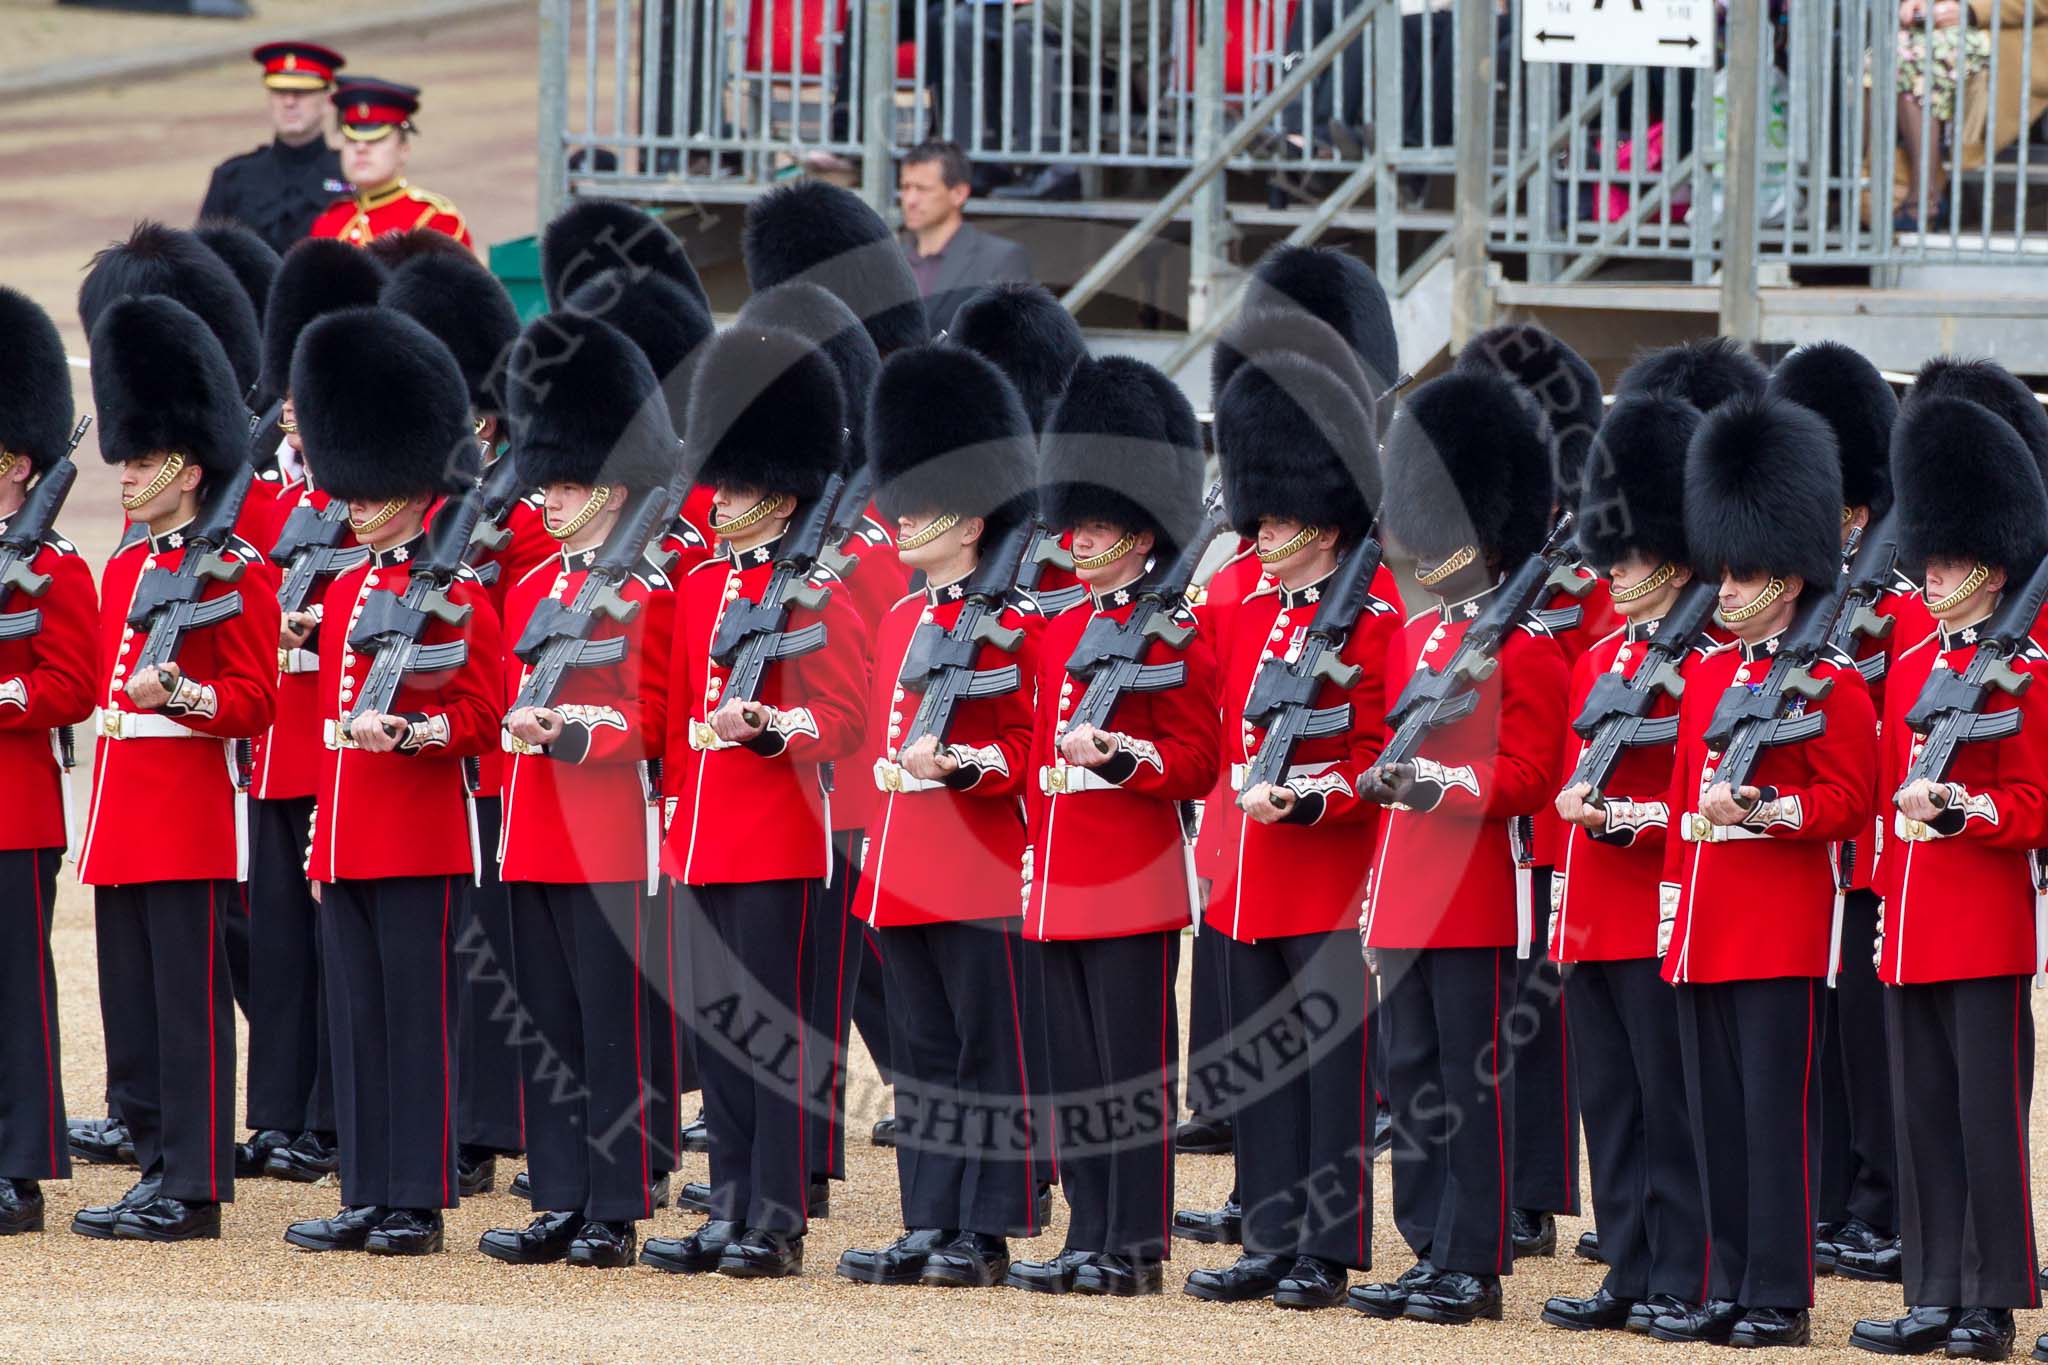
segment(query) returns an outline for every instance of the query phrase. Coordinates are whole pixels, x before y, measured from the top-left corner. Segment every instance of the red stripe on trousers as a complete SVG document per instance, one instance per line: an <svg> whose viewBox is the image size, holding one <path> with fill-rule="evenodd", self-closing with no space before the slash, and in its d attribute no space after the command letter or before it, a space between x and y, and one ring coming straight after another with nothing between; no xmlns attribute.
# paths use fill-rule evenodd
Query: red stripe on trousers
<svg viewBox="0 0 2048 1365"><path fill-rule="evenodd" d="M208 962L206 1008L209 1045L209 1162L211 1202L219 1203L218 1094L218 1078L216 1030L217 1012L211 1003L215 989L215 958L221 943L221 930L217 922L216 889L214 883L208 882Z"/></svg>
<svg viewBox="0 0 2048 1365"><path fill-rule="evenodd" d="M2026 1113L2021 1101L2021 1078L2019 1060L2025 984L2024 979L2016 979L2014 985L2013 1044L2013 1089L2017 1144L2020 1161L2022 1192L2030 1189L2029 1155L2026 1128ZM2030 1292L2030 1306L2040 1306L2039 1287L2036 1272L2036 1249L2030 1209L2023 1207L2021 1214L2025 1228L2026 1281Z"/></svg>
<svg viewBox="0 0 2048 1365"><path fill-rule="evenodd" d="M1036 1220L1037 1193L1034 1162L1035 1131L1028 1076L1026 1068L1016 970L1012 957L1007 931L998 930L1002 935L1006 964L1006 978L1009 988L1019 1079L1019 1088L1022 1099L1025 1134L1025 1225L1029 1236L1039 1235Z"/></svg>
<svg viewBox="0 0 2048 1365"><path fill-rule="evenodd" d="M440 969L438 974L440 985L440 1033L443 1064L443 1090L444 1112L441 1128L441 1156L440 1163L443 1207L451 1204L449 1185L450 1152L449 1145L452 1128L452 1100L450 1074L448 1011L448 931L453 879L444 877L444 904L441 931Z"/></svg>
<svg viewBox="0 0 2048 1365"><path fill-rule="evenodd" d="M44 935L45 909L41 884L40 866L41 850L30 853L35 912L34 942L35 946L34 960L37 965L41 1026L45 1057L46 1103L50 1126L49 1131L50 1179L60 1179L55 1062L51 1032L48 993L48 978L50 973L49 950Z"/></svg>
<svg viewBox="0 0 2048 1365"><path fill-rule="evenodd" d="M840 1089L841 1046L838 1040L839 1033L846 1030L843 1017L844 1008L845 956L846 938L853 932L850 905L853 843L849 840L840 911L840 940L835 968L835 1004L831 1054L831 1082L828 1092L828 1153L834 1148L842 1109L839 1099Z"/></svg>
<svg viewBox="0 0 2048 1365"><path fill-rule="evenodd" d="M1799 1102L1802 1119L1802 1188L1804 1204L1804 1226L1811 1227L1813 1223L1812 1215L1810 1125L1809 1095L1812 1078L1813 1048L1815 1032L1814 1019L1814 986L1809 980L1809 1015L1807 1033L1807 1051ZM1810 1299L1813 1276L1812 1238L1805 1239L1808 1264L1809 1297Z"/></svg>
<svg viewBox="0 0 2048 1365"><path fill-rule="evenodd" d="M804 1021L802 967L809 914L809 883L805 882L802 893L802 907L796 953L798 972L796 1011L797 1019L797 1084L795 1100L801 1183L800 1187L808 1221L808 1191L811 1173L808 1151L808 1127L803 1111L806 1098L806 1058L808 1029Z"/></svg>
<svg viewBox="0 0 2048 1365"><path fill-rule="evenodd" d="M1173 1199L1173 1132L1176 1107L1169 1061L1169 1016L1174 997L1174 987L1170 970L1172 938L1162 934L1162 993L1160 1019L1162 1096L1163 1134L1162 1144L1163 1234L1167 1250L1165 1254L1170 1257Z"/></svg>
<svg viewBox="0 0 2048 1365"><path fill-rule="evenodd" d="M1361 1061L1360 1065L1361 1095L1359 1117L1359 1198L1356 1215L1358 1232L1356 1254L1361 1264L1365 1263L1367 1247L1366 1231L1367 1219L1366 1205L1370 1165L1373 1159L1374 1088L1371 1084L1369 1070L1369 1038L1372 986L1372 971L1361 961L1361 970L1365 976L1365 1010L1361 1022Z"/></svg>
<svg viewBox="0 0 2048 1365"><path fill-rule="evenodd" d="M633 949L633 974L628 984L633 1000L635 1070L636 1091L639 1096L638 1114L641 1154L641 1186L645 1191L644 1216L652 1218L653 1210L646 1110L647 1085L641 1044L643 987L641 947L642 935L642 902L640 884L634 884L635 901Z"/></svg>
<svg viewBox="0 0 2048 1365"><path fill-rule="evenodd" d="M1499 1088L1500 1008L1500 950L1495 950L1493 991L1492 996L1493 1018L1492 1045L1490 1057L1492 1096L1496 1114L1498 1214L1496 1258L1496 1271L1510 1263L1507 1251L1507 1235L1509 1184L1505 1151L1503 1103Z"/></svg>

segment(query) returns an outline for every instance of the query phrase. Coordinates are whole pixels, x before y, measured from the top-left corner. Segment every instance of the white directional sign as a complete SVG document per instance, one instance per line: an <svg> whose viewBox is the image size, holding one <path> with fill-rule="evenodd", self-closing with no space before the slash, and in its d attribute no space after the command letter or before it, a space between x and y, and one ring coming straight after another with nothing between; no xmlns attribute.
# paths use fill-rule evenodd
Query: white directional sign
<svg viewBox="0 0 2048 1365"><path fill-rule="evenodd" d="M1714 54L1715 0L1521 0L1522 60L1529 62L1593 63L1623 65L1712 67Z"/></svg>

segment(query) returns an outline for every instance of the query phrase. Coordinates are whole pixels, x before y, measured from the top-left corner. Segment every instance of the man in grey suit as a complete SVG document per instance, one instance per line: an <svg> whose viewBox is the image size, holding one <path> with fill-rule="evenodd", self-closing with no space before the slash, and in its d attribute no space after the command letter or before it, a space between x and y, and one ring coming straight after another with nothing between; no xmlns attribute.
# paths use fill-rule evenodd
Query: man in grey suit
<svg viewBox="0 0 2048 1365"><path fill-rule="evenodd" d="M1021 244L977 229L965 221L961 211L971 191L969 162L957 143L934 139L917 145L905 156L899 171L899 196L907 238L905 250L935 334L950 327L956 310L979 288L990 283L1032 280L1029 258Z"/></svg>

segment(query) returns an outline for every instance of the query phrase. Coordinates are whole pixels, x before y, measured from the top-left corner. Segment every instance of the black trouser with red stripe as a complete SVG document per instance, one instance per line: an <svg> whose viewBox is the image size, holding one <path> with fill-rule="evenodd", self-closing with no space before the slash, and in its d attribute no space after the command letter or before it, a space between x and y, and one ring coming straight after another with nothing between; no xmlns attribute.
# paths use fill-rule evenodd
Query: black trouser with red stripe
<svg viewBox="0 0 2048 1365"><path fill-rule="evenodd" d="M25 1180L65 1179L70 1176L62 1079L56 979L49 945L58 869L63 848L0 851L0 963L0 1179Z"/></svg>
<svg viewBox="0 0 2048 1365"><path fill-rule="evenodd" d="M1418 1259L1426 1258L1439 1269L1479 1275L1510 1274L1514 1261L1508 1221L1517 1078L1507 1051L1506 1028L1514 1000L1517 961L1512 947L1492 948L1377 949L1382 995L1379 1013L1394 1109L1393 1210L1396 1224Z"/></svg>
<svg viewBox="0 0 2048 1365"><path fill-rule="evenodd" d="M1167 1257L1173 1201L1173 1131L1177 1107L1179 1056L1176 985L1181 934L1171 930L1104 939L1045 941L1040 947L1060 1175L1071 1211L1067 1248L1152 1259Z"/></svg>
<svg viewBox="0 0 2048 1365"><path fill-rule="evenodd" d="M1551 867L1533 869L1533 936L1530 956L1516 960L1518 986L1515 1006L1506 1032L1515 1071L1515 1139L1511 1154L1511 1204L1518 1208L1575 1215L1580 1212L1579 1181L1580 1094L1572 1062L1572 1033L1561 973L1548 957Z"/></svg>
<svg viewBox="0 0 2048 1365"><path fill-rule="evenodd" d="M466 879L459 887L459 981L457 1021L460 1062L457 1101L457 1133L460 1144L508 1154L525 1149L520 1047L510 1015L502 1009L503 979L513 971L514 943L508 893L498 878L498 865L493 853L499 842L502 813L501 798L492 795L474 800L483 869L480 886Z"/></svg>
<svg viewBox="0 0 2048 1365"><path fill-rule="evenodd" d="M249 1007L250 1025L246 1119L252 1129L332 1133L334 1125L330 1048L323 1002L316 903L312 899L305 868L314 797L252 801L250 826L249 930L253 965Z"/></svg>
<svg viewBox="0 0 2048 1365"><path fill-rule="evenodd" d="M95 887L98 966L110 1101L131 1132L142 1172L161 1175L163 1195L188 1202L219 1202L233 1199L235 1055L233 1012L225 955L225 921L240 893L236 882L184 880Z"/></svg>
<svg viewBox="0 0 2048 1365"><path fill-rule="evenodd" d="M1368 968L1362 960L1355 929L1244 942L1210 931L1221 950L1228 993L1228 1047L1233 1072L1243 1089L1232 1106L1240 1126L1235 1151L1237 1187L1244 1210L1243 1246L1246 1253L1317 1257L1359 1270L1370 1267L1374 1101L1366 1066Z"/></svg>
<svg viewBox="0 0 2048 1365"><path fill-rule="evenodd" d="M682 940L683 925L676 904L676 887L664 877L657 895L648 899L644 912L650 921L641 982L643 1013L648 1022L650 1173L656 1177L672 1174L677 1164L682 1094L699 1088L694 1063L688 1052L681 1023L684 952Z"/></svg>
<svg viewBox="0 0 2048 1365"><path fill-rule="evenodd" d="M812 1060L805 1100L806 1143L814 1178L845 1179L845 1088L848 1046L863 965L859 921L852 916L860 887L862 830L835 831L832 876L824 885L822 903L807 927L801 989L806 1022L812 1033L809 1049Z"/></svg>
<svg viewBox="0 0 2048 1365"><path fill-rule="evenodd" d="M852 1017L884 1083L894 1085L894 1071L890 1048L884 953L875 929L858 923L850 932L856 935L849 943L849 951L859 959L860 967L848 990L853 997Z"/></svg>
<svg viewBox="0 0 2048 1365"><path fill-rule="evenodd" d="M534 1209L578 1212L590 1219L617 1223L651 1217L649 1186L655 1132L669 1120L668 1100L651 1089L649 1070L656 1023L645 1012L643 969L651 969L667 945L660 900L645 897L642 883L561 884L522 882L509 884L515 940L515 981L534 1028L525 1051L527 1140Z"/></svg>
<svg viewBox="0 0 2048 1365"><path fill-rule="evenodd" d="M1817 1164L1819 1027L1824 983L1815 978L1795 977L1710 983L1681 983L1677 988L1679 1036L1695 1150L1711 1242L1708 1297L1733 1301L1747 1308L1803 1309L1811 1305Z"/></svg>
<svg viewBox="0 0 2048 1365"><path fill-rule="evenodd" d="M1019 921L1013 918L884 928L878 932L885 952L896 1072L897 1162L904 1225L909 1228L970 1231L996 1236L1036 1236L1036 1190L1041 1177L1035 1162L1019 974Z"/></svg>
<svg viewBox="0 0 2048 1365"><path fill-rule="evenodd" d="M1865 890L1846 893L1837 987L1824 995L1821 1098L1819 1220L1836 1222L1854 1215L1886 1235L1898 1229L1897 1179L1883 987L1876 976L1874 942L1883 902L1874 892Z"/></svg>
<svg viewBox="0 0 2048 1365"><path fill-rule="evenodd" d="M820 914L841 915L838 905L825 906L821 882L809 878L696 886L691 936L692 1024L710 1142L710 1205L714 1216L749 1228L802 1236L807 1227L807 1190L813 1166L806 1147L807 1127L802 1106L811 1090L816 1059L807 1055L808 1031L799 1002L806 936Z"/></svg>
<svg viewBox="0 0 2048 1365"><path fill-rule="evenodd" d="M1708 1245L1698 1166L1695 1159L1678 1036L1678 1013L1673 988L1661 978L1658 959L1578 962L1564 985L1575 1028L1574 1046L1584 1107L1584 1127L1601 1255L1609 1268L1604 1283L1609 1292L1627 1301L1662 1293L1695 1303L1705 1298Z"/></svg>
<svg viewBox="0 0 2048 1365"><path fill-rule="evenodd" d="M1203 925L1193 937L1187 1054L1189 1061L1185 1106L1191 1115L1213 1121L1230 1121L1235 1113L1209 1086L1198 1083L1200 1061L1216 1059L1229 1048L1229 1015L1226 935L1210 933Z"/></svg>
<svg viewBox="0 0 2048 1365"><path fill-rule="evenodd" d="M458 985L454 954L466 878L438 876L337 881L324 885L320 912L333 1056L342 1199L344 1206L374 1205L423 1210L454 1207L458 1200L455 1127Z"/></svg>
<svg viewBox="0 0 2048 1365"><path fill-rule="evenodd" d="M1040 1187L1059 1182L1053 1081L1048 1028L1042 941L1020 938L1017 944L1019 982L1025 1050L1025 1077L1032 1107L1033 1171Z"/></svg>
<svg viewBox="0 0 2048 1365"><path fill-rule="evenodd" d="M1899 1197L1904 1259L1904 1302L1910 1306L2029 1308L2040 1306L2030 1199L2029 1119L2034 1069L2034 1027L2028 977L1992 977L1890 988L1883 993L1892 1041L1891 1079L1894 1112L1898 1115Z"/></svg>

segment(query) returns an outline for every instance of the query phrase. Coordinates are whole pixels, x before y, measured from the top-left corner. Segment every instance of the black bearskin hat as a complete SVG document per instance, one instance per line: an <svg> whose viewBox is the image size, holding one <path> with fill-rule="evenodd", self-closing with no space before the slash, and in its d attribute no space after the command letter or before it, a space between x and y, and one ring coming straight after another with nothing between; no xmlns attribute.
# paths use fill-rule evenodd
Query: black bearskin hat
<svg viewBox="0 0 2048 1365"><path fill-rule="evenodd" d="M1698 410L1679 396L1666 392L1648 392L1619 400L1608 411L1590 452L1579 501L1575 537L1584 561L1606 569L1638 552L1651 561L1690 565L1683 513L1686 454L1702 418Z"/></svg>
<svg viewBox="0 0 2048 1365"><path fill-rule="evenodd" d="M1098 519L1134 532L1154 531L1156 556L1171 557L1198 531L1201 523L1204 455L1191 407L1171 382L1146 363L1126 356L1084 359L1076 368L1044 434L1039 475L1041 509L1048 523L1063 528Z"/></svg>
<svg viewBox="0 0 2048 1365"><path fill-rule="evenodd" d="M521 333L516 307L501 281L472 257L441 253L421 253L400 266L386 281L379 303L414 319L446 344L462 369L474 416L481 417L504 413L508 403L504 370L509 361L508 352Z"/></svg>
<svg viewBox="0 0 2048 1365"><path fill-rule="evenodd" d="M1042 284L1007 282L987 285L970 296L955 313L948 338L996 364L1015 388L1035 433L1043 429L1075 366L1087 355L1086 344L1076 319Z"/></svg>
<svg viewBox="0 0 2048 1365"><path fill-rule="evenodd" d="M294 349L304 329L319 316L341 309L376 305L385 282L384 271L362 251L334 238L298 241L285 255L272 288L263 341L262 390L272 402L288 393Z"/></svg>
<svg viewBox="0 0 2048 1365"><path fill-rule="evenodd" d="M1847 346L1829 340L1801 346L1777 363L1766 390L1771 396L1800 404L1823 418L1834 431L1842 472L1844 502L1847 507L1867 507L1873 521L1890 510L1893 500L1890 473L1891 432L1900 408L1892 388L1868 359Z"/></svg>
<svg viewBox="0 0 2048 1365"><path fill-rule="evenodd" d="M1471 543L1509 567L1541 548L1549 527L1552 496L1549 435L1542 409L1526 390L1498 370L1479 368L1447 372L1413 390L1394 417L1386 440L1384 524L1393 537L1424 562L1439 562Z"/></svg>
<svg viewBox="0 0 2048 1365"><path fill-rule="evenodd" d="M1254 268L1246 296L1248 311L1289 313L1298 311L1323 322L1336 331L1364 366L1375 393L1394 385L1400 371L1397 338L1387 298L1377 277L1360 259L1335 249L1282 244L1269 251ZM1212 394L1220 394L1234 365L1220 346L1212 360Z"/></svg>
<svg viewBox="0 0 2048 1365"><path fill-rule="evenodd" d="M2003 419L1988 409L1962 398L1934 394L1911 405L1901 417L1894 434L1891 456L1893 482L1900 495L1901 558L1918 568L1934 557L2006 569L2010 579L2025 579L2048 553L2048 494L2031 453Z"/></svg>
<svg viewBox="0 0 2048 1365"><path fill-rule="evenodd" d="M242 403L239 382L217 337L195 313L173 299L158 294L115 299L100 315L91 339L91 373L101 456L110 465L164 451L181 452L203 469L209 479L237 470L246 463L247 413Z"/></svg>
<svg viewBox="0 0 2048 1365"><path fill-rule="evenodd" d="M542 275L549 307L560 310L565 300L593 276L609 270L621 270L634 284L651 277L666 279L694 298L701 309L708 312L708 296L682 242L660 218L626 202L594 198L575 200L547 225L541 243Z"/></svg>
<svg viewBox="0 0 2048 1365"><path fill-rule="evenodd" d="M261 361L261 333L255 306L229 266L193 233L151 221L138 222L128 239L105 247L93 257L78 297L82 328L90 335L107 308L118 298L137 295L163 295L175 299L202 320L220 343L239 386L238 399L256 384Z"/></svg>
<svg viewBox="0 0 2048 1365"><path fill-rule="evenodd" d="M25 456L36 471L45 470L67 452L74 417L72 387L65 348L54 322L39 305L15 290L0 286L0 451Z"/></svg>
<svg viewBox="0 0 2048 1365"><path fill-rule="evenodd" d="M822 181L809 180L776 189L752 202L746 213L742 244L749 284L756 292L799 278L818 284L843 301L862 322L882 356L929 340L929 324L923 301L903 251L881 217L853 192Z"/></svg>
<svg viewBox="0 0 2048 1365"><path fill-rule="evenodd" d="M876 474L875 502L886 519L929 511L1009 520L1027 513L1035 481L1035 452L1031 428L1015 391L996 365L964 347L930 344L896 353L882 366L867 413L869 458Z"/></svg>
<svg viewBox="0 0 2048 1365"><path fill-rule="evenodd" d="M750 326L783 331L802 337L823 349L839 377L849 425L848 471L858 468L866 459L865 416L882 362L872 339L844 303L823 288L807 281L793 281L753 294L739 310L735 321Z"/></svg>
<svg viewBox="0 0 2048 1365"><path fill-rule="evenodd" d="M620 484L638 492L669 483L680 464L680 452L660 386L646 357L628 337L598 317L556 312L528 324L515 349L510 388L514 438L512 449L523 484L534 487L560 482L588 486Z"/></svg>
<svg viewBox="0 0 2048 1365"><path fill-rule="evenodd" d="M838 376L823 350L805 338L777 330L736 324L709 341L694 369L689 407L685 457L694 483L708 485L724 483L807 499L817 496L833 474L844 470L848 416Z"/></svg>
<svg viewBox="0 0 2048 1365"><path fill-rule="evenodd" d="M370 239L361 249L387 271L394 271L409 261L421 255L442 255L458 257L473 264L477 263L477 256L458 239L438 230L430 228L416 228L402 231L386 232Z"/></svg>
<svg viewBox="0 0 2048 1365"><path fill-rule="evenodd" d="M1657 390L1674 392L1704 413L1734 397L1760 395L1768 383L1769 373L1740 342L1724 337L1709 337L1650 351L1639 356L1620 376L1615 389L1616 398Z"/></svg>
<svg viewBox="0 0 2048 1365"><path fill-rule="evenodd" d="M458 362L442 341L414 319L384 307L354 307L324 314L305 327L293 357L290 386L306 458L316 484L333 498L370 500L457 492L476 481L482 457L468 414L468 394Z"/></svg>
<svg viewBox="0 0 2048 1365"><path fill-rule="evenodd" d="M1542 328L1529 324L1506 324L1488 330L1471 339L1456 358L1458 369L1494 368L1519 384L1541 405L1551 430L1553 493L1555 504L1567 508L1575 505L1581 492L1587 455L1604 414L1601 385L1592 367L1571 347Z"/></svg>
<svg viewBox="0 0 2048 1365"><path fill-rule="evenodd" d="M614 269L591 276L573 290L555 315L576 314L600 319L626 336L641 350L661 385L672 425L680 428L686 425L692 367L700 349L717 330L707 306L665 276L650 274L635 281L626 269Z"/></svg>
<svg viewBox="0 0 2048 1365"><path fill-rule="evenodd" d="M1786 400L1762 395L1733 398L1705 415L1688 450L1684 497L1685 534L1697 571L1704 576L1798 575L1819 592L1830 586L1841 567L1841 473L1833 431L1819 415Z"/></svg>
<svg viewBox="0 0 2048 1365"><path fill-rule="evenodd" d="M1220 403L1223 391L1248 358L1287 354L1305 357L1346 382L1372 420L1375 436L1379 433L1382 416L1392 410L1380 403L1381 390L1351 347L1328 322L1284 303L1279 307L1250 305L1226 327L1213 348L1211 360L1211 409Z"/></svg>
<svg viewBox="0 0 2048 1365"><path fill-rule="evenodd" d="M1310 358L1286 352L1256 355L1232 376L1215 408L1215 435L1226 505L1236 531L1255 538L1260 518L1273 516L1339 532L1347 542L1357 540L1370 528L1381 496L1375 429L1351 384Z"/></svg>
<svg viewBox="0 0 2048 1365"><path fill-rule="evenodd" d="M1923 364L1905 398L1906 409L1935 396L1963 398L1987 408L2009 424L2029 449L2044 477L2048 480L2048 413L2023 382L1994 360L1936 357Z"/></svg>
<svg viewBox="0 0 2048 1365"><path fill-rule="evenodd" d="M265 240L249 229L231 220L215 219L201 221L193 230L195 235L227 265L250 300L260 326L265 315L270 288L281 262L280 256Z"/></svg>

